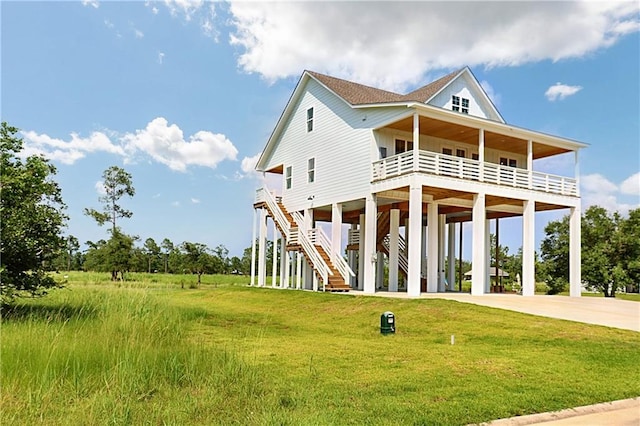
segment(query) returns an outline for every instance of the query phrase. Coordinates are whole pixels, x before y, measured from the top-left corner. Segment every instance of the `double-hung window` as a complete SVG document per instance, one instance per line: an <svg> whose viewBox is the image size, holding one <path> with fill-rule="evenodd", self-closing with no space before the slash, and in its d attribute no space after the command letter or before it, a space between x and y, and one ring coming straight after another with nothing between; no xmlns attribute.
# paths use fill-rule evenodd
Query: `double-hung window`
<svg viewBox="0 0 640 426"><path fill-rule="evenodd" d="M292 185L292 166L287 166L286 168L285 177L286 189L291 189Z"/></svg>
<svg viewBox="0 0 640 426"><path fill-rule="evenodd" d="M307 128L307 132L311 132L313 129L314 112L314 108L312 107L307 109L306 122Z"/></svg>
<svg viewBox="0 0 640 426"><path fill-rule="evenodd" d="M315 158L310 158L308 161L308 183L313 183L315 180Z"/></svg>

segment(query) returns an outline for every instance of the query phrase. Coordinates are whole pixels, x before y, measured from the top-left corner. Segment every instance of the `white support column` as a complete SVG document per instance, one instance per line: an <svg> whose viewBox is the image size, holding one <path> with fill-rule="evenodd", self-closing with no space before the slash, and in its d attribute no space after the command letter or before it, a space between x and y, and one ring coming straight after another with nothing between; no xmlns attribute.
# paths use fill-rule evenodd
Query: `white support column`
<svg viewBox="0 0 640 426"><path fill-rule="evenodd" d="M318 291L319 287L318 277L316 273L311 269L313 268L308 268L311 270L312 280L312 287L313 291Z"/></svg>
<svg viewBox="0 0 640 426"><path fill-rule="evenodd" d="M384 253L380 252L377 252L376 267L376 289L380 289L383 288L384 284L383 282L384 278Z"/></svg>
<svg viewBox="0 0 640 426"><path fill-rule="evenodd" d="M377 220L377 209L376 198L374 194L369 194L366 199L365 204L365 229L364 250L363 287L364 293L371 294L375 293L376 277L376 268L375 270L376 256Z"/></svg>
<svg viewBox="0 0 640 426"><path fill-rule="evenodd" d="M522 296L533 296L535 293L535 201L528 200L523 203L524 208L523 213L522 262Z"/></svg>
<svg viewBox="0 0 640 426"><path fill-rule="evenodd" d="M252 230L252 244L251 261L251 265L250 269L251 277L250 285L253 286L255 285L256 265L256 232L257 234L256 225L257 212L255 208L253 213Z"/></svg>
<svg viewBox="0 0 640 426"><path fill-rule="evenodd" d="M581 210L579 206L571 208L570 213L570 230L569 253L569 270L570 292L570 297L580 297L582 288L581 277Z"/></svg>
<svg viewBox="0 0 640 426"><path fill-rule="evenodd" d="M416 111L413 115L413 170L418 172L419 166L419 150L420 132L419 119L419 115Z"/></svg>
<svg viewBox="0 0 640 426"><path fill-rule="evenodd" d="M421 280L421 241L422 219L422 187L412 182L410 186L409 203L409 218L408 222L411 232L408 232L407 246L408 252L408 265L407 292L409 296L419 296L421 291L420 278Z"/></svg>
<svg viewBox="0 0 640 426"><path fill-rule="evenodd" d="M272 253L272 288L276 288L276 280L278 273L277 269L278 263L278 230L275 224L275 221L273 221L273 230Z"/></svg>
<svg viewBox="0 0 640 426"><path fill-rule="evenodd" d="M533 153L532 140L528 140L527 143L527 160L528 182L528 188L532 190L533 180Z"/></svg>
<svg viewBox="0 0 640 426"><path fill-rule="evenodd" d="M360 214L359 219L359 238L358 271L358 276L357 289L362 291L363 287L364 279L365 247L364 243L365 239L365 214Z"/></svg>
<svg viewBox="0 0 640 426"><path fill-rule="evenodd" d="M471 295L480 295L484 294L486 274L486 257L485 253L486 247L486 230L485 223L486 219L485 202L485 193L474 194L473 200L472 221L473 244L472 247L472 274Z"/></svg>
<svg viewBox="0 0 640 426"><path fill-rule="evenodd" d="M286 278L288 278L288 273L287 269L289 257L286 251L286 241L284 236L281 236L280 241L281 242L280 247L280 287L285 289L288 285L287 284Z"/></svg>
<svg viewBox="0 0 640 426"><path fill-rule="evenodd" d="M284 252L284 275L281 283L281 287L284 288L289 288L290 286L290 278L291 264L290 253L285 251Z"/></svg>
<svg viewBox="0 0 640 426"><path fill-rule="evenodd" d="M400 211L399 209L390 209L390 223L389 234L390 238L389 247L389 292L398 292L399 254L399 233Z"/></svg>
<svg viewBox="0 0 640 426"><path fill-rule="evenodd" d="M443 292L446 290L445 285L445 254L444 256L446 239L445 236L445 222L446 218L445 215L438 215L438 291Z"/></svg>
<svg viewBox="0 0 640 426"><path fill-rule="evenodd" d="M302 271L302 263L303 257L301 253L300 252L296 252L296 289L301 289Z"/></svg>
<svg viewBox="0 0 640 426"><path fill-rule="evenodd" d="M342 204L338 204L334 203L332 206L332 246L333 252L335 256L342 256Z"/></svg>
<svg viewBox="0 0 640 426"><path fill-rule="evenodd" d="M480 128L479 131L479 140L478 155L480 164L479 169L479 179L482 183L484 180L484 172L485 152L484 129Z"/></svg>
<svg viewBox="0 0 640 426"><path fill-rule="evenodd" d="M438 232L439 227L438 216L438 207L437 203L431 202L427 205L427 243L428 247L427 258L427 293L434 293L438 292L439 263L438 254L439 249Z"/></svg>
<svg viewBox="0 0 640 426"><path fill-rule="evenodd" d="M490 271L491 261L491 254L490 231L490 220L486 218L485 223L485 293L490 293L491 279Z"/></svg>
<svg viewBox="0 0 640 426"><path fill-rule="evenodd" d="M455 290L455 234L455 223L448 223L448 246L447 244L448 251L448 271L447 276L448 286L448 290L452 291Z"/></svg>
<svg viewBox="0 0 640 426"><path fill-rule="evenodd" d="M267 214L266 209L261 209L259 226L258 257L258 287L264 287L266 280L266 247L267 225Z"/></svg>

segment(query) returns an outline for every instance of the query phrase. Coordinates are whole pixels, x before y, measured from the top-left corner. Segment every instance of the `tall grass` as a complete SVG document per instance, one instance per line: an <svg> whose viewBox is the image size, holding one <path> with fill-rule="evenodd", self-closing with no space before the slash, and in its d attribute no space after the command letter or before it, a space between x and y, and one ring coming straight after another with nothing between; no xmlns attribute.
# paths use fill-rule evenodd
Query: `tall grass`
<svg viewBox="0 0 640 426"><path fill-rule="evenodd" d="M259 398L264 391L258 371L224 348L213 348L185 338L190 324L208 316L205 310L194 308L176 308L158 302L148 291L127 289L75 289L57 292L48 299L19 304L3 318L1 363L2 387L0 424L28 424L39 421L47 423L91 424L196 423L202 418L241 422L247 415L245 400Z"/></svg>

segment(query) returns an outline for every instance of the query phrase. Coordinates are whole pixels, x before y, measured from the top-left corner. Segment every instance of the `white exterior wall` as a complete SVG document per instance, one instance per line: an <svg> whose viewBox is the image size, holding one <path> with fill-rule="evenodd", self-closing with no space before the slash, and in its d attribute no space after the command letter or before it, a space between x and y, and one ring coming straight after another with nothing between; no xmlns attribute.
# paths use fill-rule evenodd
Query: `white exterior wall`
<svg viewBox="0 0 640 426"><path fill-rule="evenodd" d="M407 113L406 107L374 108L363 110L354 109L314 80L310 79L298 102L294 105L293 112L285 125L275 149L265 163L265 170L283 164L282 191L283 201L287 208L292 211L342 202L365 197L370 191L373 155L377 155L377 149L371 129ZM307 166L309 158L315 158L315 182L308 183ZM313 132L307 132L306 112L309 107L314 107ZM292 166L292 189L286 189L286 170L287 166ZM313 201L308 200L313 195Z"/></svg>
<svg viewBox="0 0 640 426"><path fill-rule="evenodd" d="M469 114L475 116L489 119L497 121L502 121L493 111L491 107L485 99L484 95L475 88L475 84L470 76L464 73L453 81L447 86L429 102L429 105L440 107L448 110L452 109L451 99L453 95L469 99Z"/></svg>

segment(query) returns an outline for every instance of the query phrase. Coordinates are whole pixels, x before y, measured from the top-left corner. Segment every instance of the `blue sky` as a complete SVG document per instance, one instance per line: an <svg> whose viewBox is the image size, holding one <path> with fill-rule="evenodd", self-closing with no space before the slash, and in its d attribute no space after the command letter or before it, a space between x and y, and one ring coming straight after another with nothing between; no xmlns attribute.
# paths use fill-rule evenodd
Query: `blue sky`
<svg viewBox="0 0 640 426"><path fill-rule="evenodd" d="M564 2L385 3L381 2L212 3L184 0L157 2L1 2L1 119L21 129L28 153L43 153L55 163L70 218L67 232L84 241L106 238L107 232L81 213L85 207L97 207L102 171L115 164L131 172L137 196L122 202L135 216L120 223L124 231L146 239L201 242L213 247L223 243L234 256L250 245L253 190L262 183L251 169L272 131L303 69L308 69L403 93L468 64L509 123L591 144L581 153L580 170L584 208L595 203L622 212L640 206L640 8L637 2L576 3ZM509 219L501 227L501 240L515 252L521 243L520 221ZM540 170L573 177L573 158L560 158L535 165ZM564 211L536 215L536 236L541 239L545 222L560 217Z"/></svg>

